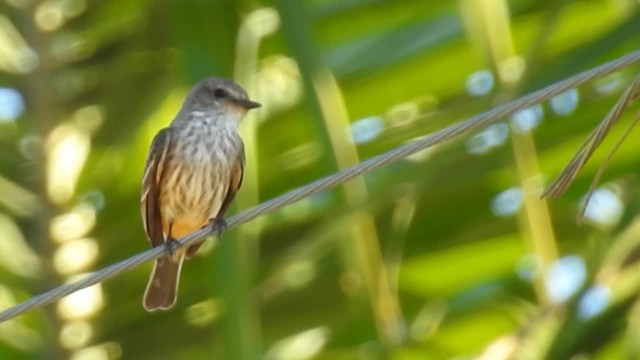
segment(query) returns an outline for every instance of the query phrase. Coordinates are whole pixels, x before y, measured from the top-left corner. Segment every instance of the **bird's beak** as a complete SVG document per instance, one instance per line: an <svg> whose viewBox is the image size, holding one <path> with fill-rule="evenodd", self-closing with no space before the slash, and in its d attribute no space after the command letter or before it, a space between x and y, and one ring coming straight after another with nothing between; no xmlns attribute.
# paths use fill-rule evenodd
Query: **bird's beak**
<svg viewBox="0 0 640 360"><path fill-rule="evenodd" d="M234 102L239 106L248 110L256 108L261 107L261 104L247 99L234 99Z"/></svg>

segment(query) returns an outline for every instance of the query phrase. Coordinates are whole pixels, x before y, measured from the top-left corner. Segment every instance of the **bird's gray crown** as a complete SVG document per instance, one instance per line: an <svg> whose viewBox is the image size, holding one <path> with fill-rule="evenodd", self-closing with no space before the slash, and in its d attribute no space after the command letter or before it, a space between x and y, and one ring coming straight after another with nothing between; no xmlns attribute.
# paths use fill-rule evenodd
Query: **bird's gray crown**
<svg viewBox="0 0 640 360"><path fill-rule="evenodd" d="M201 107L212 107L221 106L225 103L231 101L244 100L248 100L248 95L238 84L231 80L225 78L215 77L211 77L200 81L192 88L185 101L185 105L198 108Z"/></svg>

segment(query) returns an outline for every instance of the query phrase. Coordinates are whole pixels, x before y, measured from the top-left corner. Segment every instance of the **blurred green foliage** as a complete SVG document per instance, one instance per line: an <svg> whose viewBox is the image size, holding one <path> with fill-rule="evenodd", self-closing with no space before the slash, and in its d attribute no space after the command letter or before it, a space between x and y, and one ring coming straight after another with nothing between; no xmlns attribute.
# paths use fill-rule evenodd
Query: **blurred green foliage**
<svg viewBox="0 0 640 360"><path fill-rule="evenodd" d="M244 122L241 130L247 144L247 174L234 213L524 94L637 49L640 43L640 7L636 0L459 0L158 1L144 0L0 0L0 303L3 308L147 249L139 212L139 186L147 150L154 134L171 120L191 84L211 75L233 77L264 107ZM581 225L576 224L577 211L597 168L627 125L616 127L563 199L539 201L540 190L559 172L637 72L637 65L569 92L468 137L435 147L227 232L219 245L210 240L197 258L185 264L177 307L168 312L148 314L140 302L151 264L0 325L0 359L448 359L617 359L639 357L640 228L637 171L640 145L634 133L613 159ZM638 105L634 105L620 122L629 122Z"/></svg>

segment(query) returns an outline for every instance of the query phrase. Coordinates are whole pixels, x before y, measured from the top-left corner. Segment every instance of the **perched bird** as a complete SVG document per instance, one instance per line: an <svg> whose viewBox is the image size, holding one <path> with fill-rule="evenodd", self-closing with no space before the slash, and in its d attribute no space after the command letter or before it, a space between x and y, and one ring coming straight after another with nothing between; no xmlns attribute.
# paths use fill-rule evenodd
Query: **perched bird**
<svg viewBox="0 0 640 360"><path fill-rule="evenodd" d="M193 257L202 243L194 244L185 249L181 248L175 240L214 223L221 230L226 224L223 217L242 182L244 167L244 145L236 129L247 110L259 107L259 103L249 100L246 92L236 83L228 79L212 77L202 80L190 91L177 115L168 127L161 130L154 138L147 161L142 183L141 208L145 231L152 247L167 246L171 256L157 258L144 295L143 306L148 311L171 308L175 304L181 268L184 259Z"/></svg>

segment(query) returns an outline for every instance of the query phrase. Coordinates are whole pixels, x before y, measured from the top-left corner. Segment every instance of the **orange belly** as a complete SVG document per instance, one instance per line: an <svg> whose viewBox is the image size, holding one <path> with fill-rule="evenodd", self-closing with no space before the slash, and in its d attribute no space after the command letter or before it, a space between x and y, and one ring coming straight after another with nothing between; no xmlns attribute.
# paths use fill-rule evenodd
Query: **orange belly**
<svg viewBox="0 0 640 360"><path fill-rule="evenodd" d="M183 237L200 229L208 224L209 220L207 217L195 218L182 218L178 217L173 219L173 222L169 230L169 224L163 218L163 232L172 238L177 240Z"/></svg>

